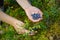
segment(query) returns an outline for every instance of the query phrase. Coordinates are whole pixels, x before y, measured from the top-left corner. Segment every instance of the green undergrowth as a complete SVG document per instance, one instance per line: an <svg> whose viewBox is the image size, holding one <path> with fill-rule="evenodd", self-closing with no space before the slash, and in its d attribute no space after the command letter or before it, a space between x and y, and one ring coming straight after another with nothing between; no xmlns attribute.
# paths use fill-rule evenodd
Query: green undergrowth
<svg viewBox="0 0 60 40"><path fill-rule="evenodd" d="M55 40L54 36L55 38L55 34L56 36L56 40L60 37L60 30L59 32L60 28L60 12L59 11L60 9L57 4L55 0L30 0L30 3L34 6L40 9L41 11L42 9L43 15L43 20L37 23L34 23L30 21L26 15L25 11L18 5L16 1L12 0L14 1L10 0L5 0L4 7L5 5L5 13L6 13L11 16L15 18L24 22L25 24L24 28L29 29L27 30L32 30L32 28L36 28L38 32L37 34L33 36L28 36L30 35L24 34L18 35L14 29L12 25L7 24L3 22L1 26L0 24L0 29L2 32L0 35L1 35L0 38L0 40L51 40L49 39L54 38L52 39ZM50 38L50 37L51 37L52 38Z"/></svg>

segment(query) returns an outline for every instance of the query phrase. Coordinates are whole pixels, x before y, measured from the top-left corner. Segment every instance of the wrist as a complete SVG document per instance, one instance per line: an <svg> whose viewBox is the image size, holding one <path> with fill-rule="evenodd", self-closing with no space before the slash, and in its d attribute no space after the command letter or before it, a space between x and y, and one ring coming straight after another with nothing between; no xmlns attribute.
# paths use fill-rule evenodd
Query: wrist
<svg viewBox="0 0 60 40"><path fill-rule="evenodd" d="M25 10L33 6L29 4L30 5L26 5L25 7L22 8Z"/></svg>
<svg viewBox="0 0 60 40"><path fill-rule="evenodd" d="M21 21L16 19L15 19L13 24L16 25L18 25L21 26L25 24Z"/></svg>
<svg viewBox="0 0 60 40"><path fill-rule="evenodd" d="M32 6L28 1L29 0L16 0L18 3L24 10Z"/></svg>
<svg viewBox="0 0 60 40"><path fill-rule="evenodd" d="M24 9L25 11L30 8L33 7L32 5L30 6L28 6Z"/></svg>

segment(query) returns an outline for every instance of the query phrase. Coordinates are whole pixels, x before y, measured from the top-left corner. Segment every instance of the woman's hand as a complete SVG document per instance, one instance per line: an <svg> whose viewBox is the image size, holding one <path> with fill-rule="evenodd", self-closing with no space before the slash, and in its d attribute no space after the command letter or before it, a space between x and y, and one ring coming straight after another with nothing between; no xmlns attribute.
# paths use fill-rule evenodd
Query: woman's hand
<svg viewBox="0 0 60 40"><path fill-rule="evenodd" d="M16 0L20 6L24 9L29 19L33 22L37 22L41 20L42 20L42 15L43 13L37 8L31 5L28 1L29 0ZM30 16L34 14L34 13L38 15L39 13L40 15L40 19L39 17L34 15L37 20L34 20L32 16Z"/></svg>
<svg viewBox="0 0 60 40"><path fill-rule="evenodd" d="M24 34L29 32L29 30L28 30L23 27L25 23L21 22L23 21L18 20L14 20L12 26L13 24L13 26L18 34Z"/></svg>
<svg viewBox="0 0 60 40"><path fill-rule="evenodd" d="M41 12L42 11L37 8L33 6L32 6L26 9L25 10L26 14L31 21L33 22L37 22L43 19L42 18L43 13ZM40 14L40 18L35 20L33 19L32 14Z"/></svg>
<svg viewBox="0 0 60 40"><path fill-rule="evenodd" d="M36 32L28 30L23 27L25 23L21 22L23 21L15 20L14 24L13 25L13 26L18 34L26 34L26 33L31 36L34 35L35 35Z"/></svg>

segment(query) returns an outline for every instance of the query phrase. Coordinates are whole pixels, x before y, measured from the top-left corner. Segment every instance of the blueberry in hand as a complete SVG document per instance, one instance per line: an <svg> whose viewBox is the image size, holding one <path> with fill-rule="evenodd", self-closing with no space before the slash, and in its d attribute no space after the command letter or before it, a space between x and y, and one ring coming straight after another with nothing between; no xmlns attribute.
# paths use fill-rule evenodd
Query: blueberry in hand
<svg viewBox="0 0 60 40"><path fill-rule="evenodd" d="M42 17L40 15L39 13L35 14L35 13L30 16L32 16L34 20L36 20Z"/></svg>

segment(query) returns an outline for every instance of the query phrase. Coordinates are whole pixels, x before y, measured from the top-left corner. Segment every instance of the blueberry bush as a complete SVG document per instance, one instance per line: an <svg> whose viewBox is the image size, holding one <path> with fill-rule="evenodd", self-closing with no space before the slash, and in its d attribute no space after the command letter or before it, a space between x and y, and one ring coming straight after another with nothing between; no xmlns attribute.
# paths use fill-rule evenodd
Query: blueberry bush
<svg viewBox="0 0 60 40"><path fill-rule="evenodd" d="M37 23L34 23L30 21L26 15L25 11L21 8L15 0L4 0L4 4L5 12L6 13L11 16L24 22L25 24L25 26L24 27L29 30L33 30L31 29L36 30L37 30L37 34L36 34L32 36L30 36L26 34L20 34L20 35L16 33L16 32L12 26L6 23L2 22L2 24L0 26L0 40L60 40L60 4L59 6L60 2L59 4L60 1L58 0L29 0L29 1L31 4L32 5L40 9L41 11L42 9L43 15L43 20Z"/></svg>

